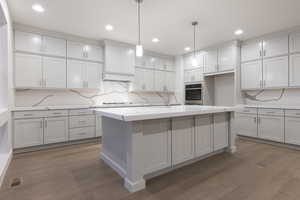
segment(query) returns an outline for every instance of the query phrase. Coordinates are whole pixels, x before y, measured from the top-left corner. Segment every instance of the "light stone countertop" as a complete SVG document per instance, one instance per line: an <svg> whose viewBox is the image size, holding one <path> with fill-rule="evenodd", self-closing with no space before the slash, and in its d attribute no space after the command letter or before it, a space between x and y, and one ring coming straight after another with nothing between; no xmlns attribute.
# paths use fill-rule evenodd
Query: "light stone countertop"
<svg viewBox="0 0 300 200"><path fill-rule="evenodd" d="M228 112L232 112L236 109L233 107L207 106L189 105L178 105L176 106L167 106L151 107L117 108L99 109L95 109L96 114L115 119L125 121L134 121L147 120L164 118L168 118L188 116L217 113Z"/></svg>
<svg viewBox="0 0 300 200"><path fill-rule="evenodd" d="M238 105L235 107L240 108L258 108L273 109L279 109L294 110L300 110L300 106L292 105Z"/></svg>

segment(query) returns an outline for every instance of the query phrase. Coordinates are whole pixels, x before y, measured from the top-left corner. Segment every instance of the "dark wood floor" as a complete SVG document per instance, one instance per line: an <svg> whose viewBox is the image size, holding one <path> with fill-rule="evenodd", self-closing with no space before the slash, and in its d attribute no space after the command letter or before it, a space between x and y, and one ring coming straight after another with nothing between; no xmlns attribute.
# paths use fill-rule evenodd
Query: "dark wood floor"
<svg viewBox="0 0 300 200"><path fill-rule="evenodd" d="M111 169L104 164L99 158L100 144L79 145L31 153L21 154L14 157L0 193L0 200L144 200L221 200L295 200L300 198L300 152L292 150L242 140L238 140L238 152L233 155L226 153L215 156L156 178L147 181L147 189L130 195L123 187L123 180ZM13 178L21 178L22 183L18 186L9 187Z"/></svg>

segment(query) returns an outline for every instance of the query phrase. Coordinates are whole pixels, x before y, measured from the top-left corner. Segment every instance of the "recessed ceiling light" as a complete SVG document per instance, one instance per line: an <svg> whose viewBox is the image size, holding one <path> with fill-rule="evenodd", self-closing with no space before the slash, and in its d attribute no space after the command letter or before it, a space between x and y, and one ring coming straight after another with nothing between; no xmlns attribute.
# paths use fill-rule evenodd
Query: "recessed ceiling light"
<svg viewBox="0 0 300 200"><path fill-rule="evenodd" d="M154 38L153 37L152 42L157 43L160 41L158 38Z"/></svg>
<svg viewBox="0 0 300 200"><path fill-rule="evenodd" d="M235 35L240 35L244 33L245 32L241 29L236 30L235 33L234 31Z"/></svg>
<svg viewBox="0 0 300 200"><path fill-rule="evenodd" d="M108 31L112 31L114 28L112 25L108 24L105 26L105 29Z"/></svg>
<svg viewBox="0 0 300 200"><path fill-rule="evenodd" d="M190 51L192 49L189 47L185 47L184 50L186 51Z"/></svg>
<svg viewBox="0 0 300 200"><path fill-rule="evenodd" d="M42 13L46 10L39 4L34 4L33 6L32 4L32 9L37 12Z"/></svg>

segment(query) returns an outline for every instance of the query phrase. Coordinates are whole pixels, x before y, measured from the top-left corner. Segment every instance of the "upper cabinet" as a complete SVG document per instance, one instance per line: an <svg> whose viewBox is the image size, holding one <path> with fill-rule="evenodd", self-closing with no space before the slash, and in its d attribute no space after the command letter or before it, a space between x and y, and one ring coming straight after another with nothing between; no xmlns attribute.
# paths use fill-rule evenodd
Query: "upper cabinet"
<svg viewBox="0 0 300 200"><path fill-rule="evenodd" d="M142 57L136 57L135 60L135 66L137 67L148 68L153 69L170 71L174 71L174 59L170 57L155 56L149 55L145 55Z"/></svg>
<svg viewBox="0 0 300 200"><path fill-rule="evenodd" d="M263 41L263 57L266 58L278 56L288 55L288 35L280 35L278 36L274 36L266 38Z"/></svg>
<svg viewBox="0 0 300 200"><path fill-rule="evenodd" d="M40 54L51 56L55 56L64 57L66 56L66 40L55 38L54 37L42 36L37 34L21 32L22 31L15 31L15 50L21 52Z"/></svg>
<svg viewBox="0 0 300 200"><path fill-rule="evenodd" d="M300 32L296 32L291 34L290 33L289 45L290 49L290 53L300 53Z"/></svg>
<svg viewBox="0 0 300 200"><path fill-rule="evenodd" d="M234 70L235 67L237 62L237 49L236 45L232 44L228 45L225 45L219 48L218 51L218 71L223 71Z"/></svg>
<svg viewBox="0 0 300 200"><path fill-rule="evenodd" d="M104 80L126 81L130 81L134 79L135 67L135 51L133 46L132 46L121 44L114 42L106 41L105 44L105 59L104 76Z"/></svg>
<svg viewBox="0 0 300 200"><path fill-rule="evenodd" d="M210 73L217 72L218 64L218 49L216 48L212 48L214 49L209 49L205 50L204 57L204 72L206 73Z"/></svg>
<svg viewBox="0 0 300 200"><path fill-rule="evenodd" d="M262 41L258 40L254 40L256 41L243 42L242 46L241 47L241 61L244 62L257 60L261 58L262 56Z"/></svg>
<svg viewBox="0 0 300 200"><path fill-rule="evenodd" d="M77 42L69 41L67 43L67 57L69 58L85 60L93 61L98 62L102 62L103 60L103 48L99 46L85 44Z"/></svg>

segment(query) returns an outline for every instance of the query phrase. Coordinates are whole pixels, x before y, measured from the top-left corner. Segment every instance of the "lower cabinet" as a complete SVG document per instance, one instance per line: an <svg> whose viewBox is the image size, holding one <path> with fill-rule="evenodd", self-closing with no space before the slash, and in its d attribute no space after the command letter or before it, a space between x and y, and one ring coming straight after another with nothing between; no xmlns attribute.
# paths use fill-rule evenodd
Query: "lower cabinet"
<svg viewBox="0 0 300 200"><path fill-rule="evenodd" d="M278 142L284 142L284 118L281 116L273 116L263 115L259 115L259 119L258 124L259 122L258 129L258 137L264 139L270 140Z"/></svg>
<svg viewBox="0 0 300 200"><path fill-rule="evenodd" d="M252 137L257 137L257 131L258 127L257 120L257 114L249 114L237 113L236 116L236 120L235 125L238 131L239 136L240 135Z"/></svg>
<svg viewBox="0 0 300 200"><path fill-rule="evenodd" d="M35 146L44 144L43 143L43 119L20 119L14 121L14 148L19 148Z"/></svg>
<svg viewBox="0 0 300 200"><path fill-rule="evenodd" d="M300 127L300 117L286 117L285 120L285 143L297 145L300 145L300 131L299 133Z"/></svg>
<svg viewBox="0 0 300 200"><path fill-rule="evenodd" d="M49 144L54 143L63 142L68 140L68 117L54 117L52 118L45 118L44 123L44 144Z"/></svg>
<svg viewBox="0 0 300 200"><path fill-rule="evenodd" d="M91 138L95 137L95 127L80 127L82 128L78 128L70 129L69 132L69 139L70 141L74 140L78 140L83 139Z"/></svg>
<svg viewBox="0 0 300 200"><path fill-rule="evenodd" d="M228 137L229 129L228 118L228 114L226 113L220 113L218 114L214 114L214 133L213 135L214 139L214 143L213 147L214 151L222 149L228 146Z"/></svg>
<svg viewBox="0 0 300 200"><path fill-rule="evenodd" d="M144 166L143 168L145 173L149 173L163 169L171 166L171 137L170 122L169 118L164 120L156 120L144 121L142 129L143 129L143 148L140 148L143 150L142 154L144 158Z"/></svg>
<svg viewBox="0 0 300 200"><path fill-rule="evenodd" d="M197 116L195 119L195 153L196 157L199 157L207 154L213 152L213 116L211 115L205 115L201 116Z"/></svg>
<svg viewBox="0 0 300 200"><path fill-rule="evenodd" d="M172 119L172 161L174 165L181 163L194 158L195 154L194 149L195 134L194 130L194 118L192 117L187 117L185 118L178 118Z"/></svg>

